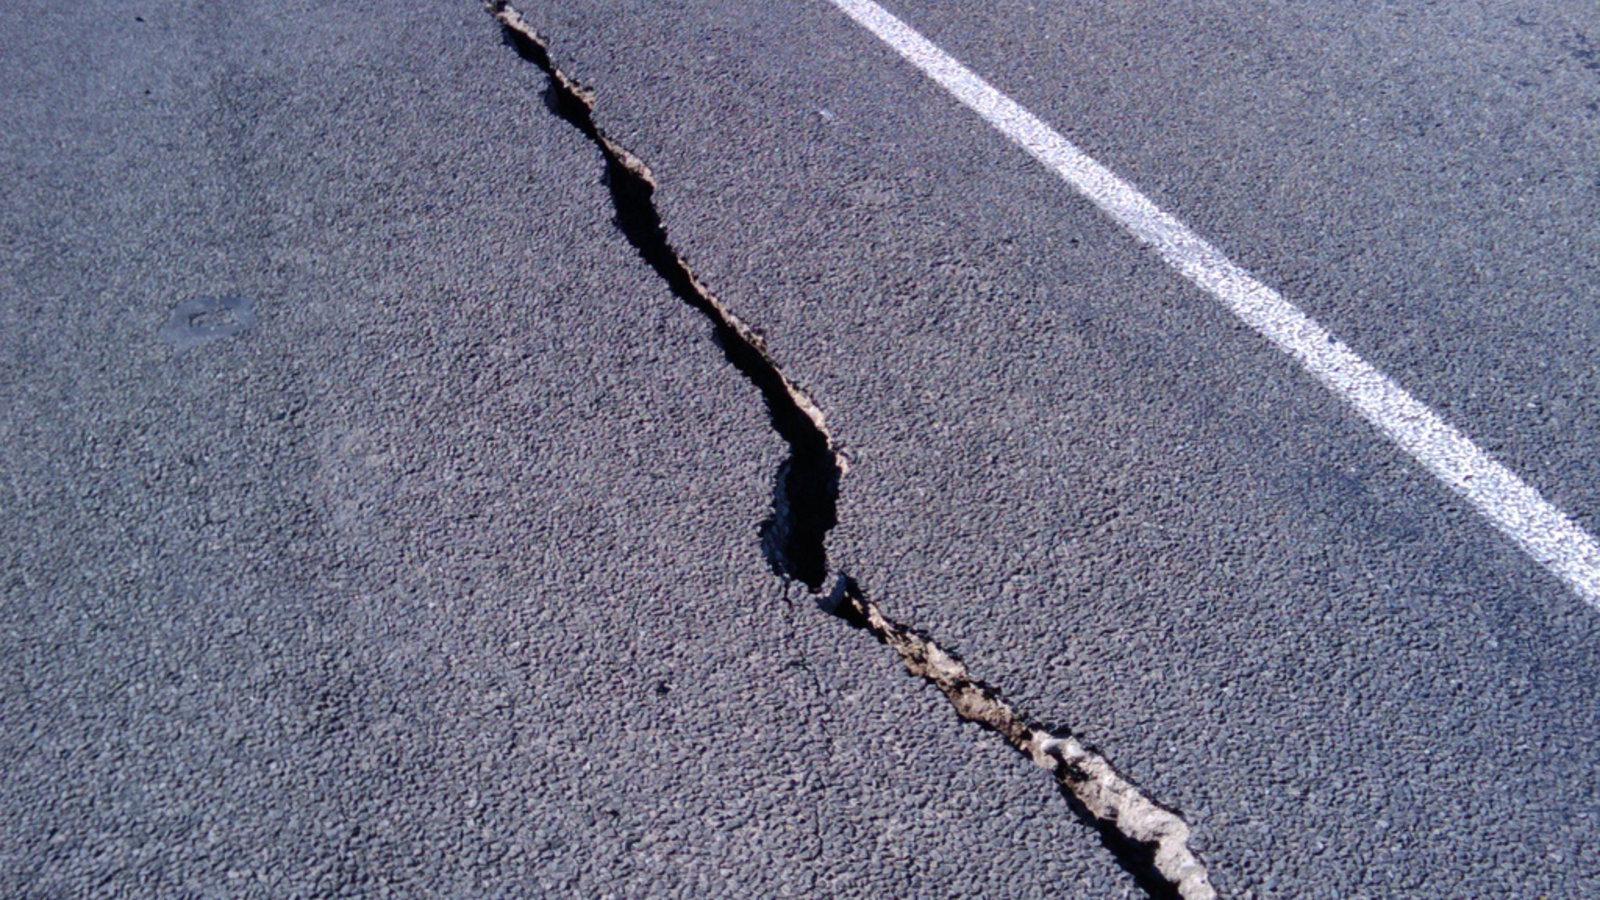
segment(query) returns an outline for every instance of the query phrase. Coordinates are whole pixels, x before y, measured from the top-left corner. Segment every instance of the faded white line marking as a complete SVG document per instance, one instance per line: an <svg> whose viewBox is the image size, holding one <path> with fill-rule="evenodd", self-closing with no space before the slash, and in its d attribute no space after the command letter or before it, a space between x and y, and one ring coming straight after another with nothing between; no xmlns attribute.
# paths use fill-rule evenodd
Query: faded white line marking
<svg viewBox="0 0 1600 900"><path fill-rule="evenodd" d="M1232 261L1105 166L1085 154L1056 131L871 0L829 0L1067 182L1160 256L1291 356L1454 491L1466 498L1477 510L1596 609L1600 611L1600 543L1518 477L1279 294Z"/></svg>

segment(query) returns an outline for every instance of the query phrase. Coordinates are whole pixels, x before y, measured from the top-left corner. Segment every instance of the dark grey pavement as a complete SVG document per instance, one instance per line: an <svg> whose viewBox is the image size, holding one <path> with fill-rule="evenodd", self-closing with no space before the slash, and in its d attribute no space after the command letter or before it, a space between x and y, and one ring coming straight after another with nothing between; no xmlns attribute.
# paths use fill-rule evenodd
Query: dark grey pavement
<svg viewBox="0 0 1600 900"><path fill-rule="evenodd" d="M654 167L674 243L740 315L764 328L780 362L817 399L851 458L832 557L896 617L928 630L1034 715L1071 726L1188 819L1224 896L1582 895L1596 890L1597 615L1284 358L826 3L680 5L526 4L570 72L594 88L603 123ZM1492 19L1451 7L1141 5L1094 8L895 6L895 10L1276 285L1588 525L1596 522L1594 448L1597 169L1590 11L1567 3Z"/></svg>
<svg viewBox="0 0 1600 900"><path fill-rule="evenodd" d="M1138 894L1055 792L995 740L974 735L867 638L822 615L767 572L755 535L781 454L754 393L722 360L703 321L666 292L615 231L593 148L541 107L542 79L506 49L478 5L227 7L34 4L5 27L3 338L0 681L0 894L10 897L659 896ZM255 324L237 335L193 340L241 323L242 306L169 327L173 311L198 298L248 297Z"/></svg>
<svg viewBox="0 0 1600 900"><path fill-rule="evenodd" d="M223 7L27 5L0 30L4 248L0 263L1 852L8 896L1134 896L1142 893L1038 771L900 670L889 653L768 573L757 536L783 452L754 391L615 230L595 148L541 105L542 81L474 2ZM1225 897L1582 896L1598 891L1600 617L1269 346L826 3L529 3L565 69L593 88L601 126L651 164L672 243L817 402L850 458L829 558L897 619L925 630L1031 715L1075 732L1187 822ZM1600 520L1597 397L1600 21L1576 3L1535 4L1491 16L1446 5L1139 4L1094 7L896 5L893 9L1300 304L1592 529ZM243 306L169 328L182 302L246 297L254 323L236 335Z"/></svg>

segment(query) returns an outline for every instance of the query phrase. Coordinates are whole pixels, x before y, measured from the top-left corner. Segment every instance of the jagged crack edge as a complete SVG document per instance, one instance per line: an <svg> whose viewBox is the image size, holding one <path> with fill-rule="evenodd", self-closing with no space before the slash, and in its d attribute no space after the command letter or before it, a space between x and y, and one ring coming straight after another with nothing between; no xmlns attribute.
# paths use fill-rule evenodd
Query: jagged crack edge
<svg viewBox="0 0 1600 900"><path fill-rule="evenodd" d="M1032 722L1005 701L998 690L972 676L962 660L923 634L888 617L848 575L839 575L828 598L819 602L823 608L858 628L865 629L897 653L910 673L932 684L944 693L960 717L993 731L1054 777L1077 811L1100 831L1108 846L1153 897L1174 896L1187 900L1214 900L1216 894L1201 859L1188 848L1189 827L1177 813L1154 802L1117 771L1106 758L1068 733L1056 734Z"/></svg>
<svg viewBox="0 0 1600 900"><path fill-rule="evenodd" d="M821 590L828 573L824 536L837 524L837 495L846 464L828 434L820 409L776 365L761 338L708 290L671 245L652 198L656 188L655 178L643 161L605 134L595 122L593 96L553 62L546 41L508 1L485 0L486 10L497 19L513 48L525 59L539 66L550 79L550 106L555 113L573 125L600 149L605 161L606 183L612 196L618 227L643 258L679 298L710 320L717 341L728 361L760 391L774 429L791 449L775 478L772 514L761 526L763 553L776 574L803 582L813 594Z"/></svg>
<svg viewBox="0 0 1600 900"><path fill-rule="evenodd" d="M643 161L609 137L595 124L592 95L552 62L547 43L508 1L485 0L484 7L496 18L517 53L540 67L550 79L552 109L602 150L619 228L674 293L709 320L726 357L761 393L773 425L792 450L776 478L772 516L762 525L763 549L776 573L801 581L816 595L828 575L822 537L836 524L836 498L845 463L828 434L820 409L774 364L761 338L703 286L669 242L652 199L657 182ZM1175 894L1183 900L1212 900L1216 896L1201 860L1187 848L1189 828L1178 815L1144 796L1101 756L1070 735L1058 735L1030 724L1004 701L997 690L971 677L961 660L924 635L888 618L848 576L840 576L832 593L818 603L856 627L866 629L897 652L910 672L941 689L961 717L1001 734L1015 748L1052 774L1075 808L1095 825L1127 866L1126 855L1149 856L1128 866L1139 876L1145 864L1160 876L1156 883L1142 876L1141 883L1154 897Z"/></svg>

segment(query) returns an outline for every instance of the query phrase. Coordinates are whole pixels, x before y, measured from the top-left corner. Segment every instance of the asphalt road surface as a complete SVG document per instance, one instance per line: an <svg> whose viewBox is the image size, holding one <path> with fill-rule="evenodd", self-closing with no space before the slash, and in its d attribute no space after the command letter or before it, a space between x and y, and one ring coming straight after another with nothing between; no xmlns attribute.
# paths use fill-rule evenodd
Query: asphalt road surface
<svg viewBox="0 0 1600 900"><path fill-rule="evenodd" d="M477 2L209 4L22 3L0 28L0 590L0 892L12 897L1145 896L1168 890L1137 849L1107 839L1047 774L903 669L894 651L818 606L842 575L883 612L949 650L1039 728L1075 736L1185 823L1211 885L1223 897L1586 896L1600 891L1600 610L1258 333L829 1L517 4L562 70L586 86L597 127L648 165L670 247L816 409L843 464L820 594L776 573L766 524L793 448L726 339L621 229L601 149ZM1296 304L1593 534L1600 521L1600 11L1566 3L892 4L893 12Z"/></svg>

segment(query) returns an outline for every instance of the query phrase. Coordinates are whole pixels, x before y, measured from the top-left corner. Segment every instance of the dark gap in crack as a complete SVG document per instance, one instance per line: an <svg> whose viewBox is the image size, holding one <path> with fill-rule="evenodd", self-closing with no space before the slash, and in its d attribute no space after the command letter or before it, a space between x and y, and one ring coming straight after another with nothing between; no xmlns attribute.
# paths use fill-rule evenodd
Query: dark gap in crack
<svg viewBox="0 0 1600 900"><path fill-rule="evenodd" d="M997 689L972 677L959 657L940 648L930 636L889 619L848 575L840 574L830 594L819 593L828 573L823 538L837 522L836 503L843 463L814 404L787 379L768 354L761 339L705 288L670 244L653 199L656 184L644 162L612 140L595 124L593 101L582 87L554 65L543 39L506 0L485 0L485 6L501 24L506 43L550 77L545 102L552 112L575 127L602 151L618 228L675 295L711 321L715 339L728 361L761 393L773 427L791 448L775 479L772 514L761 526L763 552L776 574L805 583L820 607L895 649L911 673L942 690L960 717L1002 735L1015 749L1052 773L1072 812L1093 826L1115 859L1153 899L1215 900L1204 866L1187 847L1189 828L1176 812L1153 802L1113 769L1104 756L1078 742L1067 729L1051 733L1011 708Z"/></svg>
<svg viewBox="0 0 1600 900"><path fill-rule="evenodd" d="M838 455L814 408L785 377L763 347L759 337L714 298L671 245L652 198L656 187L645 164L604 134L594 122L592 100L577 83L554 65L543 39L507 3L490 0L485 4L501 23L504 39L522 58L537 65L550 78L545 100L549 110L581 131L604 154L606 183L612 199L616 225L642 258L678 298L711 321L715 340L726 358L761 394L771 423L790 451L775 477L771 515L760 526L764 557L777 575L801 581L814 594L820 591L828 573L824 537L837 523L837 497L842 469Z"/></svg>

